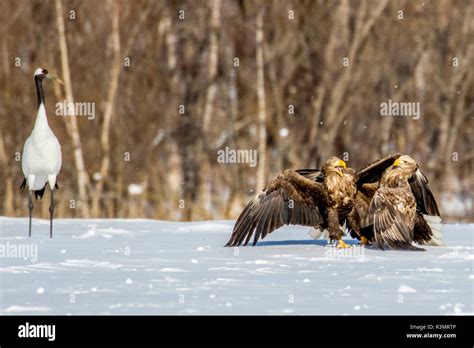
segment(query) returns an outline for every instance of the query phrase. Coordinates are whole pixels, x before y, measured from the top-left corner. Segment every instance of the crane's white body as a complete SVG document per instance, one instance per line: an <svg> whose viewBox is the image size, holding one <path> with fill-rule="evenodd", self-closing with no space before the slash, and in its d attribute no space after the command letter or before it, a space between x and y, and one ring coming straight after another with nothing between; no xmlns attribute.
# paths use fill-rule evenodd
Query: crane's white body
<svg viewBox="0 0 474 348"><path fill-rule="evenodd" d="M49 183L51 190L55 190L56 178L60 170L62 161L61 152L61 148L58 140L49 126L45 109L44 104L41 103L38 109L37 117L33 131L25 143L22 158L22 167L23 173L27 181L28 189L33 191L43 189L46 183Z"/></svg>

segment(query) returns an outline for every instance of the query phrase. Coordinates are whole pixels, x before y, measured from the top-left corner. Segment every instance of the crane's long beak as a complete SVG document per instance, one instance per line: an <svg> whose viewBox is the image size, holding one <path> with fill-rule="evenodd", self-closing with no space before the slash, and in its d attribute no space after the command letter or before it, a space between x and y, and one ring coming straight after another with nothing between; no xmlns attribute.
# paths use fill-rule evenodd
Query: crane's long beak
<svg viewBox="0 0 474 348"><path fill-rule="evenodd" d="M46 77L47 78L56 82L60 83L60 84L64 85L64 82L56 76L55 75L47 74Z"/></svg>

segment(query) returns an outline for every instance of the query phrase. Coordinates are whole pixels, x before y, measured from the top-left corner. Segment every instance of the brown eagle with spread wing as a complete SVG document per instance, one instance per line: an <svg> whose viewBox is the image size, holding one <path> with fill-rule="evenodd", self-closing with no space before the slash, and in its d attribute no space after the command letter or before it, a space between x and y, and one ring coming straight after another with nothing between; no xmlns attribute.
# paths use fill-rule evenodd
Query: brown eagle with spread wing
<svg viewBox="0 0 474 348"><path fill-rule="evenodd" d="M393 249L424 250L414 246L412 242L423 244L442 245L441 222L439 210L435 199L429 187L427 178L421 171L417 163L409 156L396 153L385 157L370 164L358 172L358 190L355 200L357 210L361 218L362 228L359 235L352 234L352 236L362 240L374 241L379 248L383 249L387 247Z"/></svg>
<svg viewBox="0 0 474 348"><path fill-rule="evenodd" d="M360 221L354 202L357 190L355 170L347 167L344 161L336 157L332 157L324 163L322 170L286 170L270 182L263 191L257 194L244 209L235 224L231 237L226 246L232 246L247 245L253 236L253 245L270 233L284 225L299 225L316 227L322 230L328 230L330 239L338 242L338 247L346 248L347 246L342 239L343 232L340 227L345 224L354 234L359 235Z"/></svg>

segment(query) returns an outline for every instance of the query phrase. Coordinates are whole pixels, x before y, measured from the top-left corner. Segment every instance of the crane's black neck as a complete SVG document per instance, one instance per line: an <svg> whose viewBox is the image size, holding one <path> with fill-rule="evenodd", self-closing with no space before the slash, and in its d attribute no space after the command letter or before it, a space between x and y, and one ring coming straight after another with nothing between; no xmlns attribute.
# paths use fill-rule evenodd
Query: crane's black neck
<svg viewBox="0 0 474 348"><path fill-rule="evenodd" d="M44 93L42 85L42 80L40 77L36 76L35 77L35 82L37 95L38 101L38 108L42 103L43 105L45 104Z"/></svg>

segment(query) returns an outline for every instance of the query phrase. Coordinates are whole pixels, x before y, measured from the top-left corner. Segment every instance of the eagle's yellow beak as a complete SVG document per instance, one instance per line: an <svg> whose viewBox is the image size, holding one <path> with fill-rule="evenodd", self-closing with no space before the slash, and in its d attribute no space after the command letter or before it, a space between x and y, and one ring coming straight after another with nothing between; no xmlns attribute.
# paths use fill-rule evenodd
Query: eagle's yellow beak
<svg viewBox="0 0 474 348"><path fill-rule="evenodd" d="M338 174L342 177L344 175L342 169L340 168L346 168L346 164L343 160L339 160L336 164L336 170Z"/></svg>
<svg viewBox="0 0 474 348"><path fill-rule="evenodd" d="M400 159L399 158L395 160L393 164L393 166L398 167L400 164Z"/></svg>

